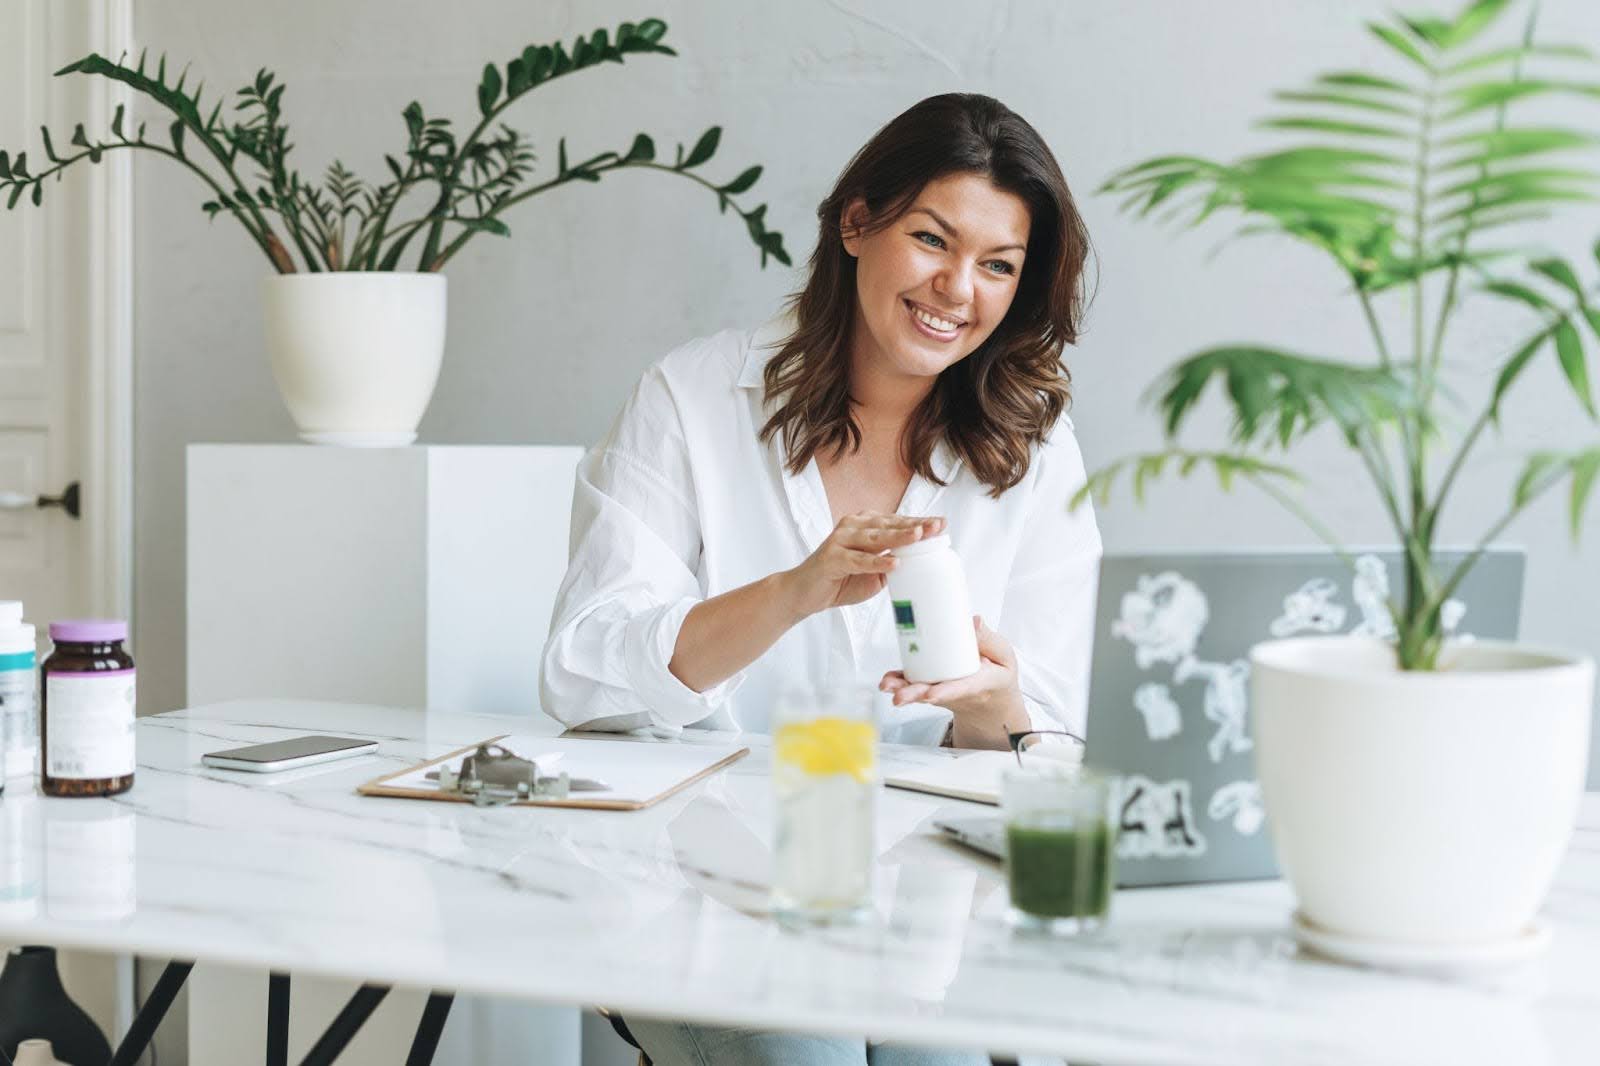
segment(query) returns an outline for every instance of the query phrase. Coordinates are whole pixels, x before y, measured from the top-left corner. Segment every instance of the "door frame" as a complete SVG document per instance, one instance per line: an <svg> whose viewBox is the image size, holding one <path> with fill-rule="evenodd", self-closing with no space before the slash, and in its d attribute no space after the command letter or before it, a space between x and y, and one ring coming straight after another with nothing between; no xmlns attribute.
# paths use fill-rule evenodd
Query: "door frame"
<svg viewBox="0 0 1600 1066"><path fill-rule="evenodd" d="M83 398L83 518L89 551L88 591L93 610L102 616L126 619L133 625L132 608L134 490L133 381L133 153L109 152L100 165L88 168L89 193L88 246L90 283L85 294L88 342L85 354L88 395ZM134 54L133 0L93 0L85 5L86 33L93 49L111 58ZM85 126L106 129L119 105L132 110L131 90L121 83L100 77L93 83Z"/></svg>

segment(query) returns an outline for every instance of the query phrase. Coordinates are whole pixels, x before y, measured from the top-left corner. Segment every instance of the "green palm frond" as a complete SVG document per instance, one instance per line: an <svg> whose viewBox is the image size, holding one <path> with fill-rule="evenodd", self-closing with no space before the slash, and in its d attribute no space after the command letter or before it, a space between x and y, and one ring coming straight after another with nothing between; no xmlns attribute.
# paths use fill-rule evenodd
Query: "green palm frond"
<svg viewBox="0 0 1600 1066"><path fill-rule="evenodd" d="M1118 479L1130 472L1133 494L1142 503L1147 485L1152 480L1171 473L1187 479L1197 468L1204 466L1212 470L1224 492L1230 490L1238 478L1271 478L1294 483L1302 480L1292 469L1247 455L1235 453L1191 451L1175 448L1162 451L1126 457L1094 471L1070 501L1070 509L1076 509L1092 498L1098 507L1106 505L1111 497L1111 491Z"/></svg>
<svg viewBox="0 0 1600 1066"><path fill-rule="evenodd" d="M1233 416L1231 436L1234 443L1244 447L1273 442L1285 448L1321 423L1331 421L1352 441L1363 431L1413 415L1416 406L1415 391L1399 372L1307 357L1264 347L1235 345L1209 349L1179 362L1155 387L1168 438L1175 438L1213 377L1220 380Z"/></svg>

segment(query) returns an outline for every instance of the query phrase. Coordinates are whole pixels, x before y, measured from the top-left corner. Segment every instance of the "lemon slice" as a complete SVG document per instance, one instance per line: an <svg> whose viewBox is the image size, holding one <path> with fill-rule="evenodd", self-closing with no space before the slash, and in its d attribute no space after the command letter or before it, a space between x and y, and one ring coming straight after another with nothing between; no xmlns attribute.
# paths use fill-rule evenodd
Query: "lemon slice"
<svg viewBox="0 0 1600 1066"><path fill-rule="evenodd" d="M875 731L871 723L832 717L823 717L800 723L782 725L775 736L774 751L776 760L810 775L848 774L861 781L871 780L875 767Z"/></svg>

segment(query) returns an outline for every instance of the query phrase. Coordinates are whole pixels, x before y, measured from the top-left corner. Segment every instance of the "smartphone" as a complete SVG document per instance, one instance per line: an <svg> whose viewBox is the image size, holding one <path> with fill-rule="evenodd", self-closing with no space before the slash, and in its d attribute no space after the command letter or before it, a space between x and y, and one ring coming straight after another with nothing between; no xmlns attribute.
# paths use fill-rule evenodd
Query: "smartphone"
<svg viewBox="0 0 1600 1066"><path fill-rule="evenodd" d="M315 764L375 752L378 746L377 741L317 735L308 735L267 743L208 753L202 755L202 763L212 767L253 772L269 772Z"/></svg>

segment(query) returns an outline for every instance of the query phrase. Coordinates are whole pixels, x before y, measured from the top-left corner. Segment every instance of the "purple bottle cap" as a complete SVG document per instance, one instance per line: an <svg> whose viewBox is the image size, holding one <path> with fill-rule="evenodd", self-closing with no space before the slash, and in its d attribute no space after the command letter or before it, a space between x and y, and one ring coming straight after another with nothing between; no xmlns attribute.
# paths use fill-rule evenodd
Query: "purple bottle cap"
<svg viewBox="0 0 1600 1066"><path fill-rule="evenodd" d="M128 628L125 620L70 620L49 623L49 634L52 642L95 643L104 643L126 640Z"/></svg>

